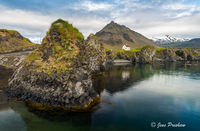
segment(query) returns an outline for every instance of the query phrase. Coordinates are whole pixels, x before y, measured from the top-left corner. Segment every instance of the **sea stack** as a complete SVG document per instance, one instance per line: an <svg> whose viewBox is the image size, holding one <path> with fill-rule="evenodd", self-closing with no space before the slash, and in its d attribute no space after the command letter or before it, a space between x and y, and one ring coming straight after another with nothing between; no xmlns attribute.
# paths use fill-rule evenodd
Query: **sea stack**
<svg viewBox="0 0 200 131"><path fill-rule="evenodd" d="M84 41L83 35L74 27L66 21L59 19L50 25L51 26L40 46L30 54L20 67L16 70L12 77L10 78L8 86L5 90L9 96L21 99L32 103L32 105L36 105L52 107L57 107L73 111L83 111L89 109L93 105L98 102L100 98L96 91L94 90L91 77L93 73L99 72L105 61L106 55L104 50L102 46L94 35L90 35L87 40Z"/></svg>

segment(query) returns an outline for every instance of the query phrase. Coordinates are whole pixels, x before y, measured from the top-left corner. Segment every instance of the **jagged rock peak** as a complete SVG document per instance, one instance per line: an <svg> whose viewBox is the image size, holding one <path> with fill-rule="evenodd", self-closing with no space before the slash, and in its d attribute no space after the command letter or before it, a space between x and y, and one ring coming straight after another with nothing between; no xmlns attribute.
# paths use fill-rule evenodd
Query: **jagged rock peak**
<svg viewBox="0 0 200 131"><path fill-rule="evenodd" d="M70 40L72 41L73 39L73 42L78 42L76 41L80 42L84 40L84 38L82 34L77 28L73 27L74 26L67 21L61 20L63 19L59 19L52 23L52 24L49 30L49 32L47 32L47 34L43 41L42 44L46 42L44 40L47 39L51 42L52 40L52 42L63 43Z"/></svg>

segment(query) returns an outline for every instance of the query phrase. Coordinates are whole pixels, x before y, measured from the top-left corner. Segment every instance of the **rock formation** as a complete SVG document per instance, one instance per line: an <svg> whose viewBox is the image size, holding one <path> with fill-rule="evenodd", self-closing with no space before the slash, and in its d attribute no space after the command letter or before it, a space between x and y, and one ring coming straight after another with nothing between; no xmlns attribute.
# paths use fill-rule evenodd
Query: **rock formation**
<svg viewBox="0 0 200 131"><path fill-rule="evenodd" d="M103 66L106 56L105 52L102 46L94 35L90 35L86 41L84 41L84 37L79 31L66 21L59 19L52 24L41 44L34 52L32 52L19 68L18 68L10 79L8 86L5 90L10 97L14 97L30 101L34 105L38 105L42 106L47 105L51 107L60 107L64 109L75 111L81 111L89 109L94 104L100 100L99 96L94 89L92 85L91 75L96 72L100 71Z"/></svg>

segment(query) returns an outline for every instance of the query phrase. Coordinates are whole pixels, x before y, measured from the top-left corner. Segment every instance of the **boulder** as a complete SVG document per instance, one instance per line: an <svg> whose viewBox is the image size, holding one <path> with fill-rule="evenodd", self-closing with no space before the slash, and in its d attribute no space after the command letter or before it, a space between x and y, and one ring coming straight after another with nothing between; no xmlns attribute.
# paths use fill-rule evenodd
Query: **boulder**
<svg viewBox="0 0 200 131"><path fill-rule="evenodd" d="M153 55L154 57L156 50L155 52L155 47L153 46L146 46L142 48L139 54L139 63L152 63L153 59Z"/></svg>

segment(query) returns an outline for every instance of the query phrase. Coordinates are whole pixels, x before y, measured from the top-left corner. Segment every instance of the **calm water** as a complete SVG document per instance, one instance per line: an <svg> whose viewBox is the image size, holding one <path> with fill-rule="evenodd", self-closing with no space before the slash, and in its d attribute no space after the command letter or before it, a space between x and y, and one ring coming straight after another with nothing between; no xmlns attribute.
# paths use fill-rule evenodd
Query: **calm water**
<svg viewBox="0 0 200 131"><path fill-rule="evenodd" d="M168 65L146 65L124 66L116 66L109 69L100 76L96 78L94 83L96 90L100 93L102 98L101 102L93 112L85 113L50 112L40 112L27 107L23 102L7 101L6 97L0 90L0 131L57 131L90 130L94 131L103 130L139 130L137 131L144 130L171 130L200 131L200 64L188 65L170 64ZM2 68L0 68L0 81L1 86L6 86L6 79L8 79L9 71ZM168 127L168 122L172 122L174 124L178 124L186 127ZM157 128L160 122L164 127L166 123L166 127Z"/></svg>

